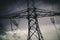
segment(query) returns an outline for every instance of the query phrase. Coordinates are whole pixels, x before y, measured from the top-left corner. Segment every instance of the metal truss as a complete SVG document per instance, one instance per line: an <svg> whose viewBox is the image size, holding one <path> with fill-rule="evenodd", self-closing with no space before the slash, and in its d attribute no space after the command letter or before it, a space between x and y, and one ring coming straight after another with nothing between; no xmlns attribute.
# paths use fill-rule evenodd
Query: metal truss
<svg viewBox="0 0 60 40"><path fill-rule="evenodd" d="M30 12L28 8L28 18L27 16L28 22L28 36L27 40L32 40L32 36L33 38L34 36L38 39L36 40L44 40L39 27L37 18L36 9L35 8L32 10Z"/></svg>
<svg viewBox="0 0 60 40"><path fill-rule="evenodd" d="M56 16L60 16L60 12L48 11L49 10L40 9L36 8L34 4L35 4L34 0L27 0L27 9L14 13L8 15L0 16L0 19L9 19L20 18L24 18L28 19L28 33L27 40L34 40L31 38L35 36L37 39L38 40L44 40L43 36L40 30L38 23L38 19L36 18L45 17Z"/></svg>
<svg viewBox="0 0 60 40"><path fill-rule="evenodd" d="M10 14L1 16L0 15L0 19L8 19L21 18L27 18L28 14L27 9L20 11ZM36 11L37 14L36 14L38 18L42 17L46 17L55 16L60 16L60 12L50 11L40 9L36 8L35 7ZM32 8L29 9L30 11L34 9Z"/></svg>

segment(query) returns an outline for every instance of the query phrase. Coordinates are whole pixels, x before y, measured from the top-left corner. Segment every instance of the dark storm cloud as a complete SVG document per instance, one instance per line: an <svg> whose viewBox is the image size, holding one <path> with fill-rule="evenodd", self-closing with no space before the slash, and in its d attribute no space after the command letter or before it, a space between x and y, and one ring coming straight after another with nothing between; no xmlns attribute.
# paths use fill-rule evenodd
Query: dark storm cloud
<svg viewBox="0 0 60 40"><path fill-rule="evenodd" d="M60 3L60 0L41 0L45 3L49 3L52 4L53 3L55 4L58 3L56 4Z"/></svg>
<svg viewBox="0 0 60 40"><path fill-rule="evenodd" d="M15 9L16 4L18 6L24 5L26 2L26 0L0 0L0 15L3 15L10 12L11 10ZM60 1L58 0L35 0L36 3L41 1L47 4L53 4L51 3L56 4L60 4ZM58 9L59 9L59 8L58 7Z"/></svg>
<svg viewBox="0 0 60 40"><path fill-rule="evenodd" d="M5 6L8 5L19 3L20 3L20 5L26 2L25 0L0 0L0 4Z"/></svg>
<svg viewBox="0 0 60 40"><path fill-rule="evenodd" d="M0 0L0 15L3 15L14 9L16 5L19 6L23 5L23 3L27 2L24 0Z"/></svg>

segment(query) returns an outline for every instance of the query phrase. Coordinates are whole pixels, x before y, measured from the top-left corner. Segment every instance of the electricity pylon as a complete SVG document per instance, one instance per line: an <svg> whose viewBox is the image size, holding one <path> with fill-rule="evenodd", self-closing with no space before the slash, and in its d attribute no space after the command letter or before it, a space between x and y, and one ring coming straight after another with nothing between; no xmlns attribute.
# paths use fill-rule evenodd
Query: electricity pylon
<svg viewBox="0 0 60 40"><path fill-rule="evenodd" d="M47 10L39 9L35 7L35 3L34 0L27 0L27 9L21 11L8 15L4 16L0 16L1 19L5 18L9 19L20 18L27 18L28 20L28 35L27 40L32 40L33 38L32 37L38 38L36 39L38 40L44 40L43 36L40 30L38 23L38 19L36 18L42 17L46 17L55 16L59 16L60 14L60 12L49 11Z"/></svg>
<svg viewBox="0 0 60 40"><path fill-rule="evenodd" d="M32 37L34 36L39 39L36 40L44 40L39 27L37 18L36 9L34 4L35 4L34 0L27 0L27 4L28 10L27 8L28 15L27 20L28 18L28 36L27 40L32 40Z"/></svg>

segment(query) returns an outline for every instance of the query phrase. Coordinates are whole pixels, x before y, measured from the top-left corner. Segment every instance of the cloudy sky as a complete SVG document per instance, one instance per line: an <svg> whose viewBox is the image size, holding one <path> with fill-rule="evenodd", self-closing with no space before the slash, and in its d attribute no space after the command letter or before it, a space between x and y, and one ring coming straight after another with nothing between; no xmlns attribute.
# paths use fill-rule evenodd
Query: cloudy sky
<svg viewBox="0 0 60 40"><path fill-rule="evenodd" d="M0 0L0 16L2 16L2 15L7 15L8 14L14 13L26 9L28 7L26 6L26 0ZM59 40L56 32L55 26L51 23L50 17L38 18L39 26L40 27L41 31L45 40ZM35 6L36 6L36 8L39 8L39 9L45 9L45 10L53 10L53 11L59 12L60 11L60 1L59 0L35 0ZM18 26L20 30L16 30L17 31L17 33L20 33L20 35L22 37L24 36L25 39L27 38L27 31L29 30L27 29L28 28L28 20L27 19L21 18L20 19L16 19L16 21L19 25ZM4 19L2 20L2 19L0 19L0 25L2 25L4 29L5 28L5 30L11 30L11 25L9 19ZM57 27L57 29L59 29L60 28L60 17L58 16L55 17L56 27ZM13 28L15 29L17 27L12 23L13 24ZM60 32L59 30L57 30L58 31L58 35ZM20 40L25 40L22 38ZM9 33L12 33L9 31L7 33L9 32ZM26 38L25 38L26 35ZM0 26L1 27L1 26ZM13 33L13 32L12 32Z"/></svg>

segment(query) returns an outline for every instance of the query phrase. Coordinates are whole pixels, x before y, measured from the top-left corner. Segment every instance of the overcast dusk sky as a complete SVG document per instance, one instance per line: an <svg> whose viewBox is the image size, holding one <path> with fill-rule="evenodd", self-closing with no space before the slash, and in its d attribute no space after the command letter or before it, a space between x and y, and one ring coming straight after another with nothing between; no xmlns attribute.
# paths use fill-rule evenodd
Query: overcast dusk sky
<svg viewBox="0 0 60 40"><path fill-rule="evenodd" d="M26 6L26 0L0 0L0 17L1 15L7 15L7 14L11 14L26 9L28 7ZM45 40L59 40L55 30L56 31L54 25L51 23L50 17L38 18L39 26L40 27L42 33ZM60 1L59 0L35 0L35 6L36 6L36 8L39 8L39 9L52 10L57 12L60 12ZM21 33L19 34L21 36L21 39L20 40L25 40L23 39L23 36L25 39L27 38L27 31L29 30L27 29L28 28L28 20L27 19L21 18L20 19L16 19L17 23L20 24L18 25L19 29L15 31L17 31L17 33ZM0 24L2 24L6 31L7 30L8 32L7 33L9 33L9 32L11 33L10 30L11 30L11 25L10 25L10 22L9 19L4 19L4 20L1 19L0 21ZM55 17L56 26L59 29L60 28L60 17L58 16ZM15 29L17 27L12 23L13 24L13 28ZM60 30L58 30L58 33L60 35L59 33L60 33ZM12 32L13 33L13 32ZM26 37L25 37L26 36ZM48 37L48 38L47 38Z"/></svg>

